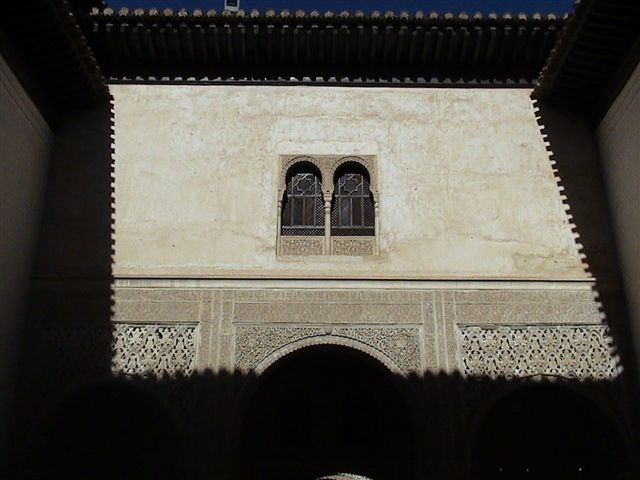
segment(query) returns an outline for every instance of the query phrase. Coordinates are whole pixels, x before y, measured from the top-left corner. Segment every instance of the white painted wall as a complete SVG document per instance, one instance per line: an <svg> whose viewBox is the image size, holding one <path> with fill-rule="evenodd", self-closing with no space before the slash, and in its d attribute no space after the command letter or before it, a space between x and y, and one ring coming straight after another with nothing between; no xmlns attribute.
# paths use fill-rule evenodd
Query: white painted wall
<svg viewBox="0 0 640 480"><path fill-rule="evenodd" d="M422 89L327 87L111 85L115 101L115 276L197 276L397 278L524 279L583 279L587 277L577 251L527 89ZM380 255L376 257L276 257L277 187L281 154L368 154L377 156L380 194Z"/></svg>
<svg viewBox="0 0 640 480"><path fill-rule="evenodd" d="M638 65L626 85L610 108L598 127L597 134L605 175L623 276L632 319L632 327L636 348L636 352L640 352L640 65Z"/></svg>
<svg viewBox="0 0 640 480"><path fill-rule="evenodd" d="M15 77L4 59L0 57L0 252L0 418L4 420L20 343L21 325L25 312L29 283L40 222L42 205L53 135L45 121ZM6 422L2 420L0 430L0 442L4 439Z"/></svg>

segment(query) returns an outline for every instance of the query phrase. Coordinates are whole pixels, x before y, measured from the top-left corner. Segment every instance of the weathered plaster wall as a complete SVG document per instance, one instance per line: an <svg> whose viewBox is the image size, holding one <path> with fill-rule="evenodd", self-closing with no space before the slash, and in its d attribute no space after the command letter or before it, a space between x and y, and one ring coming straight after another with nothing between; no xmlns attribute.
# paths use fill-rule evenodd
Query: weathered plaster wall
<svg viewBox="0 0 640 480"><path fill-rule="evenodd" d="M640 352L640 137L638 133L640 129L640 67L638 65L626 85L599 125L597 133L611 207L622 272L624 277L626 293L632 319L632 330L635 338L636 352Z"/></svg>
<svg viewBox="0 0 640 480"><path fill-rule="evenodd" d="M585 279L584 273L529 97L527 89L418 89L295 87L111 85L115 101L115 276L227 276L411 278ZM380 195L380 255L375 257L276 257L277 187L281 154L357 154L377 156Z"/></svg>
<svg viewBox="0 0 640 480"><path fill-rule="evenodd" d="M20 343L21 323L24 316L30 277L40 220L42 202L53 135L44 119L18 81L4 59L0 55L0 194L0 316L0 418L4 418L7 396L11 390L11 380L14 372L17 348ZM0 444L4 439L5 431L0 430ZM7 424L3 421L3 429Z"/></svg>

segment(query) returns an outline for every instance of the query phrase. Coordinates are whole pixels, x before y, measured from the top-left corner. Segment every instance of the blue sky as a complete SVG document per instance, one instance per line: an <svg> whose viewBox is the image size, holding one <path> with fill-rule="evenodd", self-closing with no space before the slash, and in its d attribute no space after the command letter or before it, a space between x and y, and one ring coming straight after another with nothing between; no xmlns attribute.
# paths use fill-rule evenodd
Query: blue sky
<svg viewBox="0 0 640 480"><path fill-rule="evenodd" d="M271 8L278 10L287 9L291 10L302 9L307 11L316 10L323 12L327 10L340 11L344 10L353 11L360 9L368 13L374 10L392 10L396 12L406 10L412 13L418 10L426 12L430 11L459 13L463 11L469 13L479 12L484 13L494 12L499 13L564 13L573 10L573 0L240 0L241 9L248 10L256 8L261 11ZM224 0L107 0L108 4L116 9L122 6L133 8L165 8L169 7L175 9L185 8L191 10L198 8L205 10L211 9L222 10L224 5Z"/></svg>

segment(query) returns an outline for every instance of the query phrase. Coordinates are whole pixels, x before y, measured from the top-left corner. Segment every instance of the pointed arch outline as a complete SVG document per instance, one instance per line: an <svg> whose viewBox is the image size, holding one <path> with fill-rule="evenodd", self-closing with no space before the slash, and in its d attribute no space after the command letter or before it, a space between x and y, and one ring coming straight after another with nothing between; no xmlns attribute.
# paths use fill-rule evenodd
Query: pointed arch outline
<svg viewBox="0 0 640 480"><path fill-rule="evenodd" d="M264 373L281 359L286 356L297 351L308 347L328 345L344 347L359 351L386 367L392 374L399 375L403 377L407 377L407 372L403 371L392 359L382 352L360 341L345 337L330 334L326 335L308 337L291 342L278 348L263 359L252 370L258 377Z"/></svg>

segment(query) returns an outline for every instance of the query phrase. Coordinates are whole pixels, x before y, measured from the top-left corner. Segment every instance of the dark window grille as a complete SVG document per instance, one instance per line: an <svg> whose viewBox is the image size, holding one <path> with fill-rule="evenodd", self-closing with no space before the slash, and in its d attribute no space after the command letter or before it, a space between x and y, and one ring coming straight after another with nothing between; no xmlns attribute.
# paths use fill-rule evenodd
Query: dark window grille
<svg viewBox="0 0 640 480"><path fill-rule="evenodd" d="M370 184L365 175L358 173L346 173L338 177L335 186L331 217L331 236L375 236L375 219L374 206L370 190Z"/></svg>
<svg viewBox="0 0 640 480"><path fill-rule="evenodd" d="M319 177L313 173L298 173L291 176L287 183L282 212L281 235L320 236L324 235L324 205L321 184Z"/></svg>

